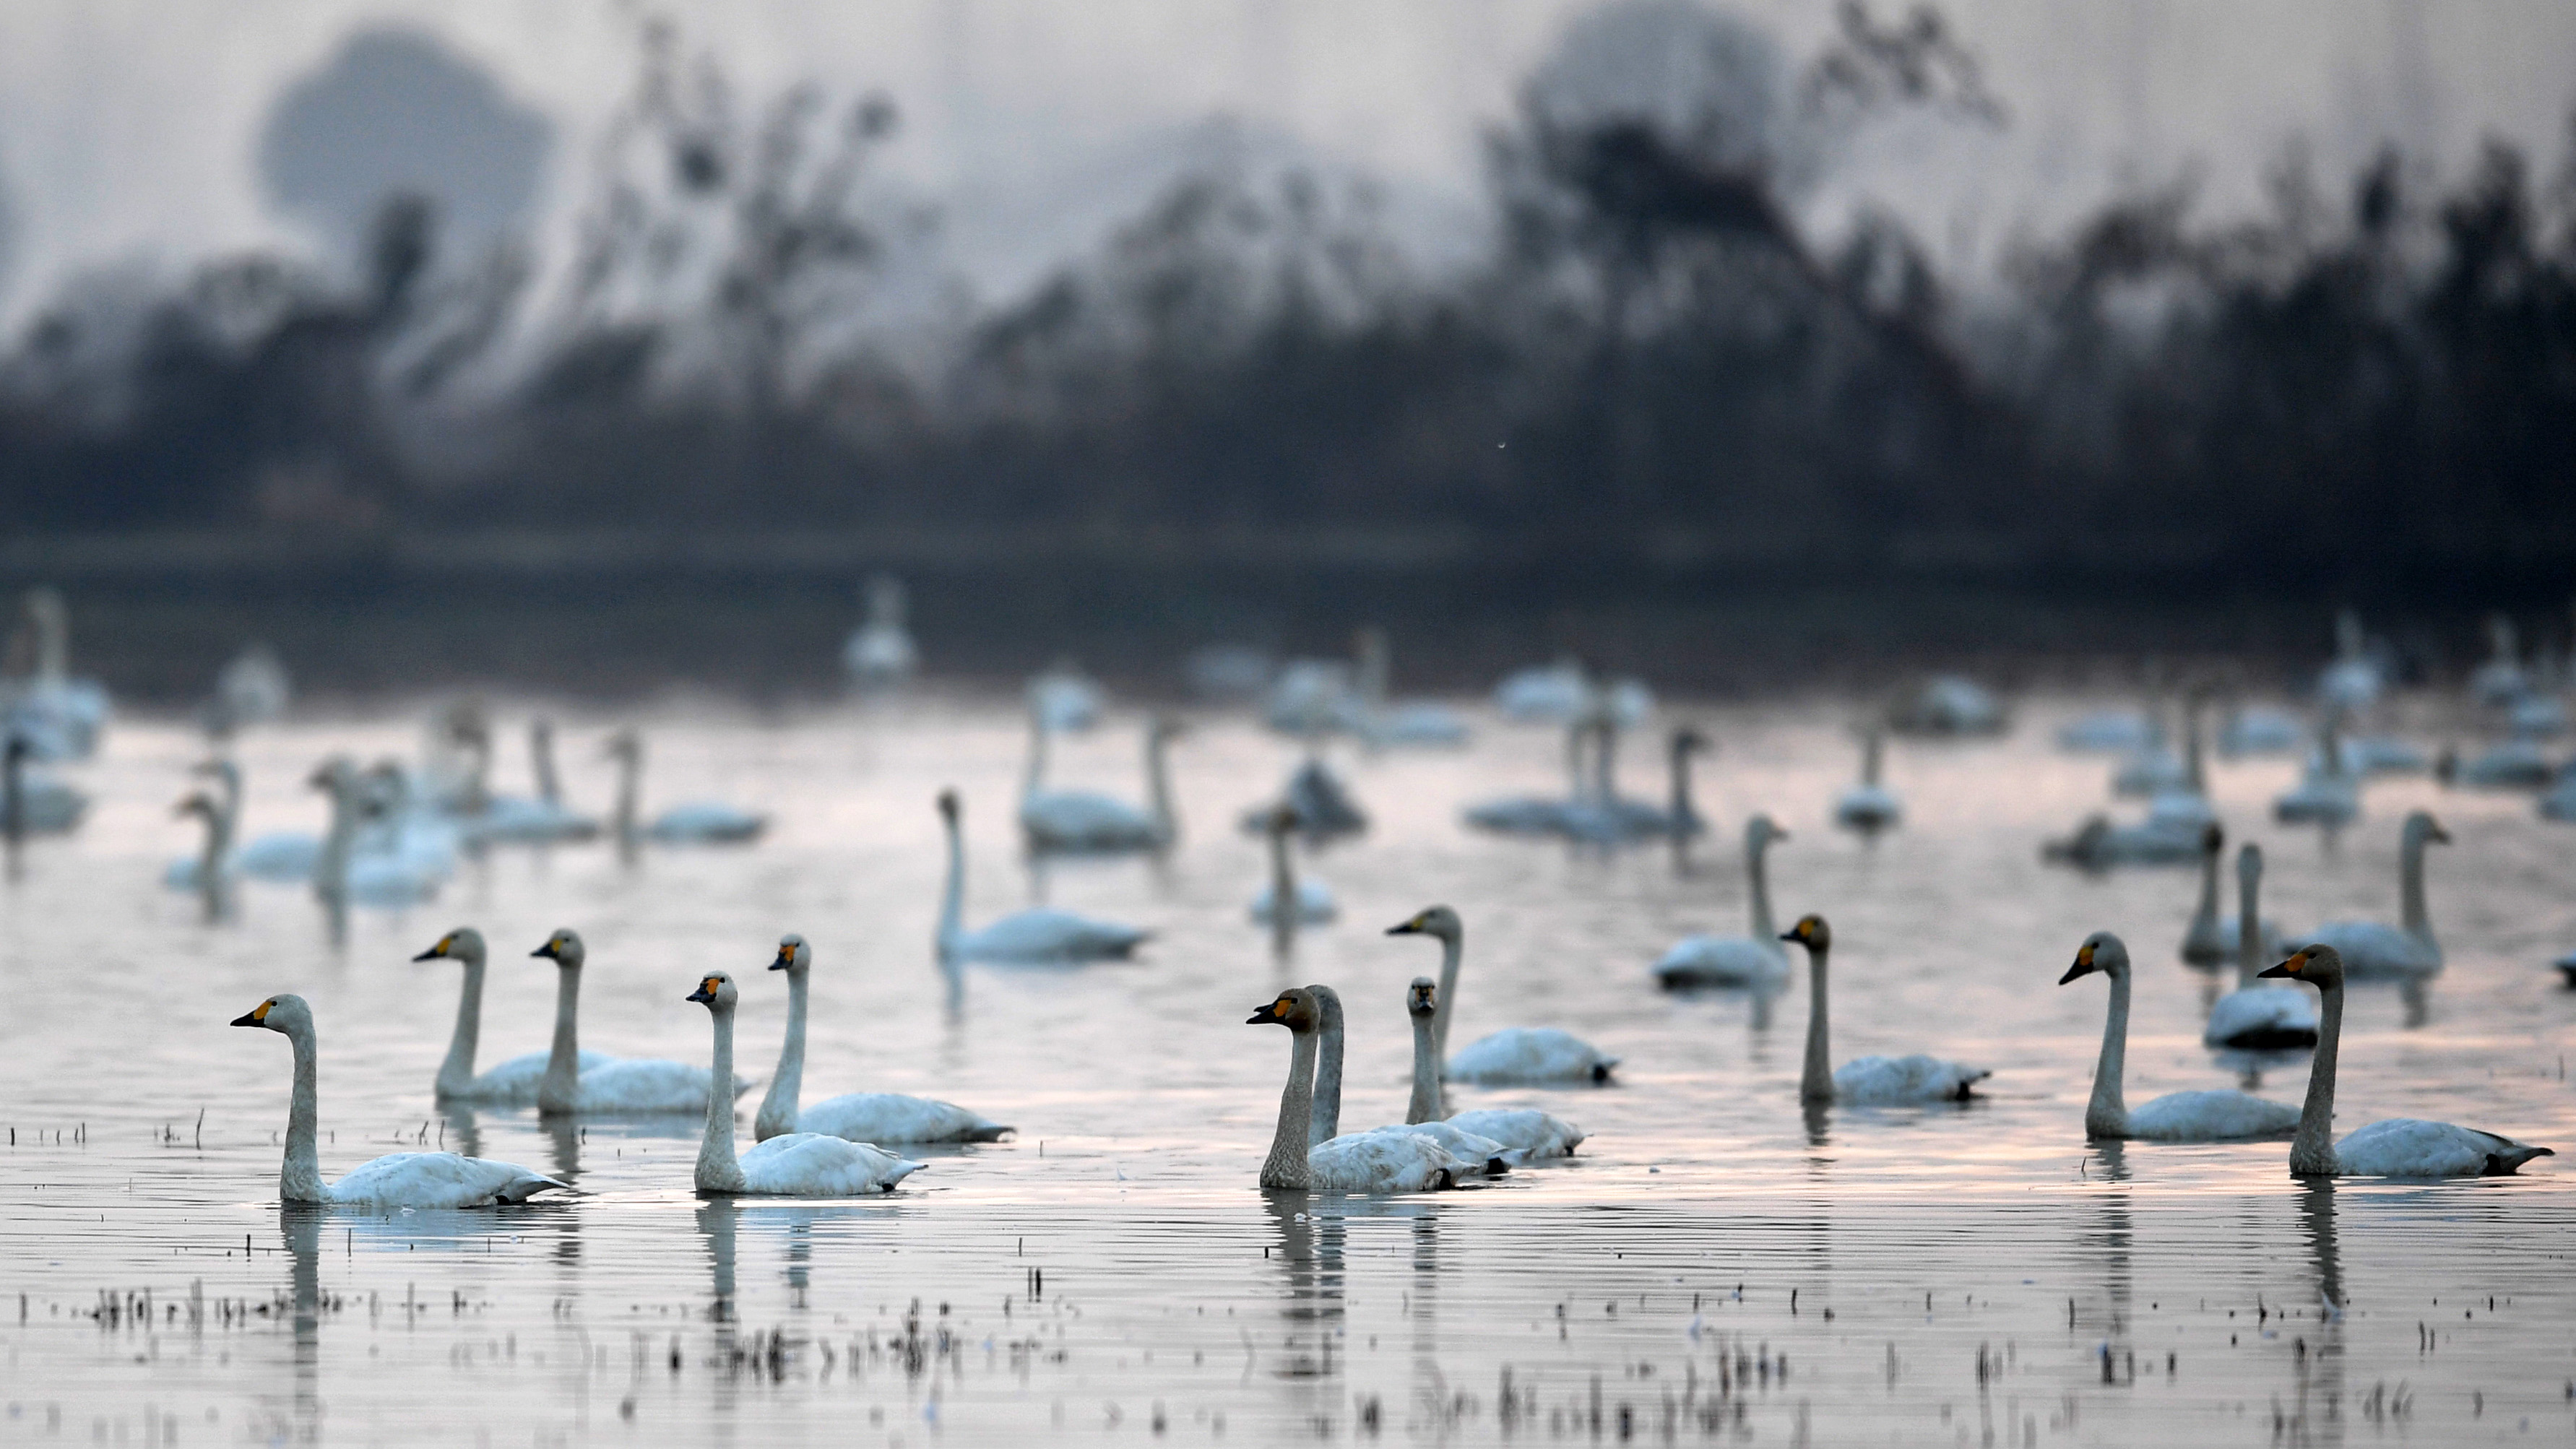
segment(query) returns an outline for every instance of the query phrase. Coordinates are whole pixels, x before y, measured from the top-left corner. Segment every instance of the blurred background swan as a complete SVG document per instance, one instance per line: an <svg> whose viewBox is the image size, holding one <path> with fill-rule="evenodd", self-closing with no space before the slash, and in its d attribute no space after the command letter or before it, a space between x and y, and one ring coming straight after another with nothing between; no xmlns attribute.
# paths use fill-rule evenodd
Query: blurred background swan
<svg viewBox="0 0 2576 1449"><path fill-rule="evenodd" d="M906 624L907 594L904 584L892 575L878 574L867 581L865 621L847 638L842 651L842 665L853 683L862 690L879 691L894 688L909 680L918 667L918 652Z"/></svg>
<svg viewBox="0 0 2576 1449"><path fill-rule="evenodd" d="M106 687L94 680L75 678L70 675L70 615L64 596L51 587L36 587L23 596L20 628L13 632L12 658L25 660L25 673L0 677L0 730L25 741L34 759L73 760L88 758L96 749L112 711Z"/></svg>

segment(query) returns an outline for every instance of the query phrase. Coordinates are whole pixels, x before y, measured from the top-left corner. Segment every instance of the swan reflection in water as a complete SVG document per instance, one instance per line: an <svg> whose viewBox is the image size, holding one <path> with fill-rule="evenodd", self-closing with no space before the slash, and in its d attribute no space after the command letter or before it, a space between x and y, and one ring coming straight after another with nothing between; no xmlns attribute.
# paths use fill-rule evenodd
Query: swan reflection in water
<svg viewBox="0 0 2576 1449"><path fill-rule="evenodd" d="M2341 1275L2336 1222L2336 1178L2311 1176L2298 1186L2299 1227L2314 1269L2318 1299L2316 1307L2300 1314L2282 1332L2294 1338L2295 1399L2287 1431L2290 1443L2341 1443L2345 1434L2342 1414L2346 1377L2342 1321L2346 1300Z"/></svg>

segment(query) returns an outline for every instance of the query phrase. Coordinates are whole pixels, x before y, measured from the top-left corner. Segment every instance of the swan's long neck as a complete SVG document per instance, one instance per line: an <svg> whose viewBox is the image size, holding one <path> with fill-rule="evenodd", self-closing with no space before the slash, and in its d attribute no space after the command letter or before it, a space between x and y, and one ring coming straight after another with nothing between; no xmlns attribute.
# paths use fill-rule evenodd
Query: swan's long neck
<svg viewBox="0 0 2576 1449"><path fill-rule="evenodd" d="M541 799L549 805L559 805L561 800L561 789L553 749L553 737L551 729L539 729L532 734L531 744L536 782Z"/></svg>
<svg viewBox="0 0 2576 1449"><path fill-rule="evenodd" d="M1288 830L1274 826L1269 832L1272 909L1271 925L1274 942L1284 946L1294 934L1299 921L1299 904Z"/></svg>
<svg viewBox="0 0 2576 1449"><path fill-rule="evenodd" d="M229 761L222 761L214 773L222 792L221 802L233 829L237 836L243 805L244 789L242 776L238 767Z"/></svg>
<svg viewBox="0 0 2576 1449"><path fill-rule="evenodd" d="M2200 891L2190 930L2193 936L2216 931L2219 906L2219 850L2209 848L2202 853Z"/></svg>
<svg viewBox="0 0 2576 1449"><path fill-rule="evenodd" d="M1579 801L1586 795L1588 783L1584 771L1584 744L1591 727L1588 722L1578 721L1568 727L1565 756L1568 800Z"/></svg>
<svg viewBox="0 0 2576 1449"><path fill-rule="evenodd" d="M2263 968L2264 940L2261 926L2259 905L2260 861L2255 857L2241 857L2238 868L2240 913L2237 952L2240 990L2257 986L2259 973Z"/></svg>
<svg viewBox="0 0 2576 1449"><path fill-rule="evenodd" d="M1697 818L1692 795L1689 758L1690 750L1677 741L1671 749L1668 762L1670 789L1670 814L1674 825L1678 830Z"/></svg>
<svg viewBox="0 0 2576 1449"><path fill-rule="evenodd" d="M791 969L788 973L789 1001L785 1038L773 1079L755 1118L755 1139L763 1140L797 1130L807 1033L809 972Z"/></svg>
<svg viewBox="0 0 2576 1449"><path fill-rule="evenodd" d="M1324 1002L1320 1050L1316 1070L1308 1138L1310 1146L1337 1137L1345 1050L1345 1031L1343 1013L1337 1001Z"/></svg>
<svg viewBox="0 0 2576 1449"><path fill-rule="evenodd" d="M328 788L330 822L316 865L314 884L316 894L327 903L337 904L345 899L348 863L356 827L356 808L351 796L353 787L347 780L334 778Z"/></svg>
<svg viewBox="0 0 2576 1449"><path fill-rule="evenodd" d="M1883 741L1881 735L1873 730L1867 734L1865 741L1862 775L1862 783L1867 786L1878 786L1881 780Z"/></svg>
<svg viewBox="0 0 2576 1449"><path fill-rule="evenodd" d="M1597 727L1597 743L1594 761L1594 787L1597 801L1605 805L1616 798L1615 787L1615 755L1617 739L1617 728L1605 718Z"/></svg>
<svg viewBox="0 0 2576 1449"><path fill-rule="evenodd" d="M1436 1056L1443 1065L1444 1075L1447 1058L1446 1043L1450 1023L1454 1014L1456 988L1463 951L1463 929L1443 936L1443 958L1439 978L1433 1030Z"/></svg>
<svg viewBox="0 0 2576 1449"><path fill-rule="evenodd" d="M1409 1125L1443 1119L1439 1074L1439 1061L1434 1040L1432 1013L1412 1015L1414 1047L1412 1088L1405 1121Z"/></svg>
<svg viewBox="0 0 2576 1449"><path fill-rule="evenodd" d="M731 1093L719 1085L708 1093L707 1117L701 1148L695 1170L695 1184L700 1191L741 1192L746 1184L734 1146L734 1107ZM710 1008L713 1036L712 1084L730 1083L733 1076L733 1009L719 1003Z"/></svg>
<svg viewBox="0 0 2576 1449"><path fill-rule="evenodd" d="M1833 1088L1829 1057L1829 1021L1827 979L1827 951L1810 947L1810 990L1811 1004L1800 1087L1801 1101L1826 1102L1833 1098Z"/></svg>
<svg viewBox="0 0 2576 1449"><path fill-rule="evenodd" d="M2125 1050L2131 1006L2131 983L2126 971L2108 972L2110 987L2108 1014L2094 1082L2085 1118L2088 1136L2107 1138L2127 1135L2127 1118L2122 1092L2125 1062Z"/></svg>
<svg viewBox="0 0 2576 1449"><path fill-rule="evenodd" d="M2290 1168L2294 1175L2333 1175L2338 1170L2333 1137L2335 1081L2345 994L2340 983L2321 988L2321 1016L2318 1039L2312 1058L2310 1082L2290 1153Z"/></svg>
<svg viewBox="0 0 2576 1449"><path fill-rule="evenodd" d="M2185 763L2188 789L2194 794L2206 795L2207 787L2204 760L2204 746L2199 703L2195 699L2184 704L2185 734Z"/></svg>
<svg viewBox="0 0 2576 1449"><path fill-rule="evenodd" d="M1020 796L1023 805L1036 796L1042 787L1045 769L1049 730L1046 720L1033 710L1030 723L1030 746L1025 765Z"/></svg>
<svg viewBox="0 0 2576 1449"><path fill-rule="evenodd" d="M440 1097L464 1096L471 1087L478 1048L480 1011L484 989L486 962L479 957L468 957L463 961L462 982L456 1019L449 1049L435 1079L435 1094Z"/></svg>
<svg viewBox="0 0 2576 1449"><path fill-rule="evenodd" d="M306 1022L287 1033L294 1049L294 1079L280 1180L281 1197L284 1201L311 1203L329 1201L318 1167L318 1046L313 1028Z"/></svg>
<svg viewBox="0 0 2576 1449"><path fill-rule="evenodd" d="M222 862L229 849L230 833L228 814L222 805L214 804L205 814L199 865L198 883L201 891L211 894L220 888Z"/></svg>
<svg viewBox="0 0 2576 1449"><path fill-rule="evenodd" d="M2425 836L2410 833L2401 852L2401 893L2402 925L2407 934L2429 945L2434 942L2427 909L2424 874Z"/></svg>
<svg viewBox="0 0 2576 1449"><path fill-rule="evenodd" d="M1767 885L1767 856L1768 840L1748 842L1747 855L1752 939L1775 951L1781 949L1774 923Z"/></svg>
<svg viewBox="0 0 2576 1449"><path fill-rule="evenodd" d="M944 958L953 954L962 931L962 902L965 868L961 825L952 817L945 821L947 865L934 944L938 953Z"/></svg>
<svg viewBox="0 0 2576 1449"><path fill-rule="evenodd" d="M549 1114L570 1112L574 1109L578 1085L577 1014L581 967L568 963L558 963L558 1003L549 1060L538 1090L539 1112ZM730 1095L720 1091L713 1094L725 1097L729 1106Z"/></svg>
<svg viewBox="0 0 2576 1449"><path fill-rule="evenodd" d="M41 683L58 684L68 677L69 642L67 609L57 606L34 610L36 657L36 677Z"/></svg>
<svg viewBox="0 0 2576 1449"><path fill-rule="evenodd" d="M1294 1032L1292 1058L1273 1143L1260 1174L1260 1185L1266 1188L1305 1189L1312 1181L1308 1160L1317 1042L1313 1032Z"/></svg>
<svg viewBox="0 0 2576 1449"><path fill-rule="evenodd" d="M619 751L620 773L614 820L621 851L631 855L636 841L642 763L640 750L628 749Z"/></svg>
<svg viewBox="0 0 2576 1449"><path fill-rule="evenodd" d="M1155 838L1159 846L1167 847L1177 840L1179 824L1168 775L1167 740L1161 730L1148 730L1145 752L1145 762L1150 811Z"/></svg>

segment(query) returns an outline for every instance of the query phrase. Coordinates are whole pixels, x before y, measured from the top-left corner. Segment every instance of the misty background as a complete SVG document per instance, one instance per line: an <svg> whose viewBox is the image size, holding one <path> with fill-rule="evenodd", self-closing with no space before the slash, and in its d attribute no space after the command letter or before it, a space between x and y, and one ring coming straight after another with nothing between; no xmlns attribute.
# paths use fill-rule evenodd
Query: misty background
<svg viewBox="0 0 2576 1449"><path fill-rule="evenodd" d="M84 608L83 644L144 694L185 692L240 637L265 635L325 682L365 689L497 675L580 689L679 675L791 690L821 679L868 570L903 571L934 659L1008 672L1070 650L1136 675L1217 638L1314 648L1372 616L1393 624L1409 673L1448 686L1562 647L1712 688L1977 654L2028 659L2130 650L2320 653L2335 604L2410 618L2434 652L2485 606L2560 608L2576 543L2575 14L2558 5L1877 4L1002 5L18 5L0 32L0 576L63 583Z"/></svg>

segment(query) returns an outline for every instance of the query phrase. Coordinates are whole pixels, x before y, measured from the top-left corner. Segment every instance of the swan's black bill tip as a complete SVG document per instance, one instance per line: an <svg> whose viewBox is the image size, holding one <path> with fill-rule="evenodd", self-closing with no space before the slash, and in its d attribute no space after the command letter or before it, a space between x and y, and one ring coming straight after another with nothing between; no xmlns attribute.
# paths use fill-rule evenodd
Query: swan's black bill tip
<svg viewBox="0 0 2576 1449"><path fill-rule="evenodd" d="M257 1027L263 1025L255 1013L247 1013L232 1020L229 1025L235 1027Z"/></svg>
<svg viewBox="0 0 2576 1449"><path fill-rule="evenodd" d="M2061 986L2075 981L2095 969L2088 963L2080 961L2071 965L2058 981Z"/></svg>
<svg viewBox="0 0 2576 1449"><path fill-rule="evenodd" d="M442 953L434 947L418 953L410 959L414 962L420 962L438 959Z"/></svg>

